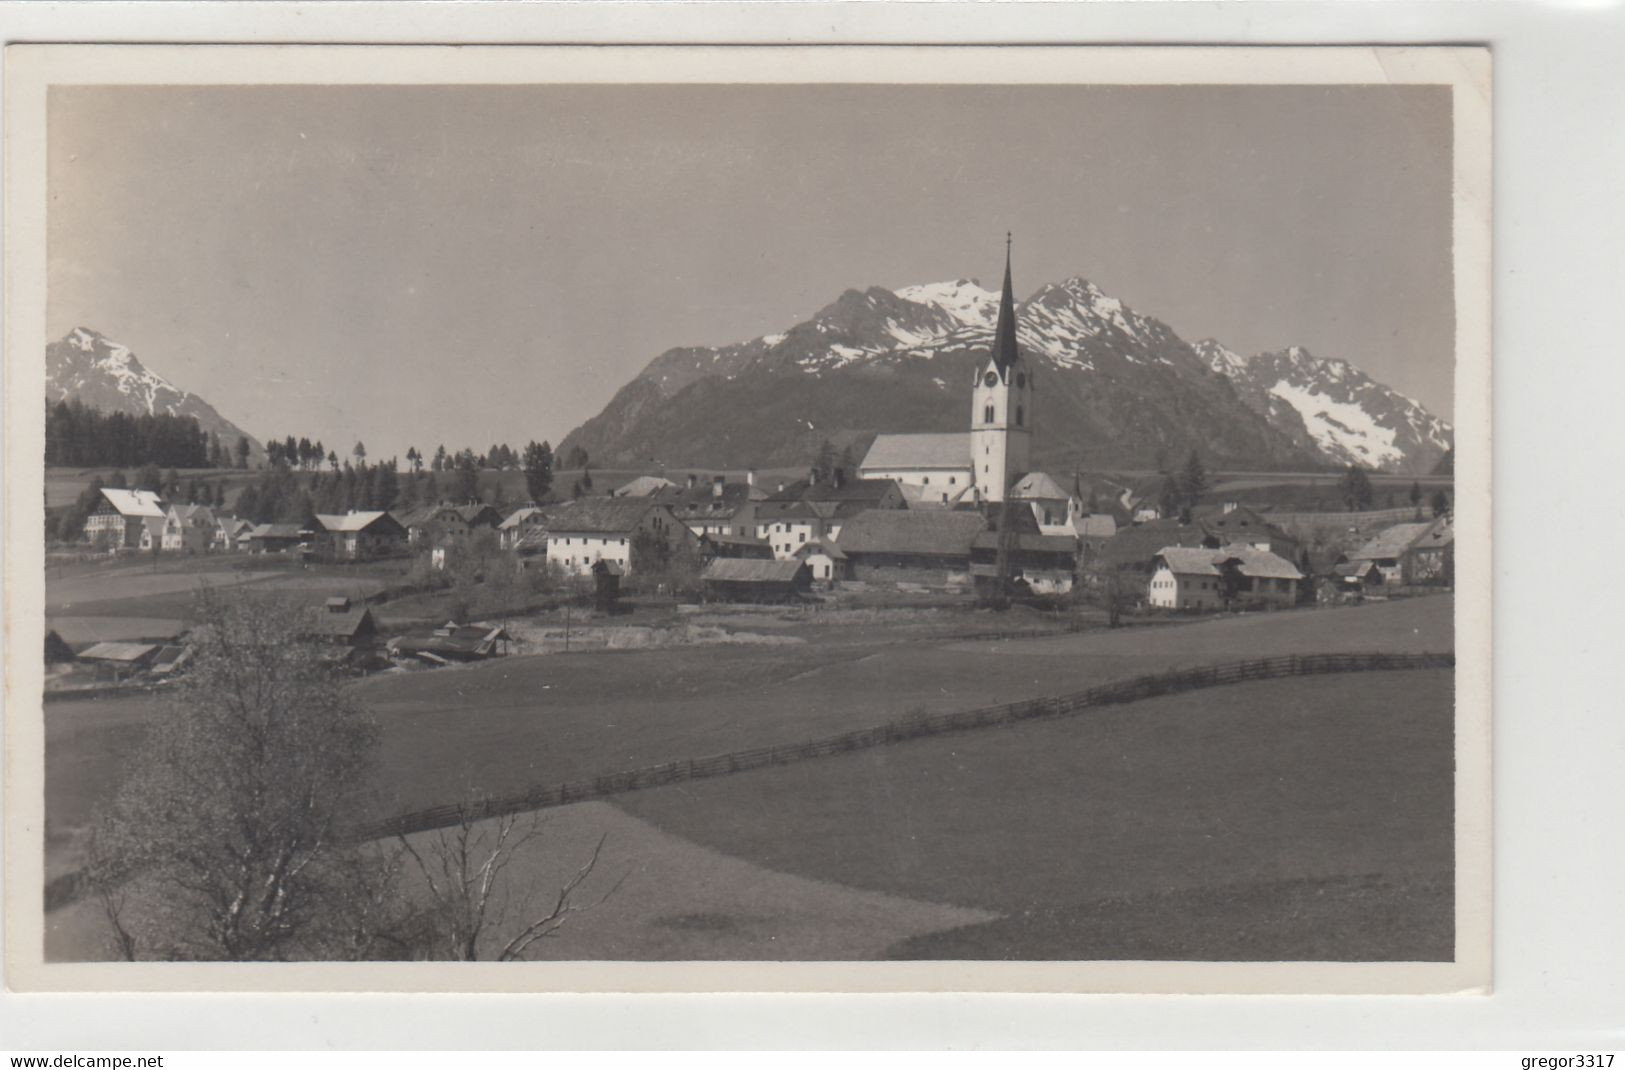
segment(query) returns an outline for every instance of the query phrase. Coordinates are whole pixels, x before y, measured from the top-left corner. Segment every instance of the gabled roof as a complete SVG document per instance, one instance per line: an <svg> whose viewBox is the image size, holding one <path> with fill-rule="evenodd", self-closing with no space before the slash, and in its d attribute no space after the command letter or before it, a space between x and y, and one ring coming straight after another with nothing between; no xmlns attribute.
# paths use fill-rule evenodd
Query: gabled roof
<svg viewBox="0 0 1625 1070"><path fill-rule="evenodd" d="M668 486L646 497L670 507L675 515L682 519L724 518L731 517L752 501L764 496L761 492L745 483L724 483L720 495L716 493L714 483L702 482L693 487Z"/></svg>
<svg viewBox="0 0 1625 1070"><path fill-rule="evenodd" d="M1193 513L1193 521L1223 540L1254 537L1262 533L1278 540L1288 538L1287 534L1261 514L1247 506L1237 506L1227 513L1222 506L1212 506L1197 509Z"/></svg>
<svg viewBox="0 0 1625 1070"><path fill-rule="evenodd" d="M86 649L78 655L81 660L94 660L127 663L138 661L159 651L159 644L127 642L99 642Z"/></svg>
<svg viewBox="0 0 1625 1070"><path fill-rule="evenodd" d="M1067 500L1070 496L1054 478L1045 472L1031 472L1019 479L1010 490L1009 497L1020 500Z"/></svg>
<svg viewBox="0 0 1625 1070"><path fill-rule="evenodd" d="M974 539L987 528L984 518L977 512L929 510L880 510L865 511L853 517L843 526L838 544L845 553L900 553L968 557Z"/></svg>
<svg viewBox="0 0 1625 1070"><path fill-rule="evenodd" d="M1414 543L1413 550L1440 549L1453 545L1453 519L1447 515L1434 522L1430 530Z"/></svg>
<svg viewBox="0 0 1625 1070"><path fill-rule="evenodd" d="M1080 546L1075 536L1063 535L1052 535L1024 532L1016 532L1011 539L1009 549L1034 553L1075 554ZM973 547L980 550L998 550L1000 543L1000 532L986 531L976 536Z"/></svg>
<svg viewBox="0 0 1625 1070"><path fill-rule="evenodd" d="M1398 524L1383 530L1358 549L1348 555L1351 561L1388 559L1400 557L1431 530L1433 522L1418 522Z"/></svg>
<svg viewBox="0 0 1625 1070"><path fill-rule="evenodd" d="M758 522L792 521L823 518L828 513L832 514L835 510L820 511L817 503L800 500L782 500L777 499L757 504L756 518Z"/></svg>
<svg viewBox="0 0 1625 1070"><path fill-rule="evenodd" d="M635 478L614 491L614 497L646 497L656 493L665 488L676 486L671 480L659 476L643 475Z"/></svg>
<svg viewBox="0 0 1625 1070"><path fill-rule="evenodd" d="M888 497L896 483L893 479L856 478L843 480L839 485L821 482L809 484L801 496L805 501L820 502L851 503L857 502L876 503Z"/></svg>
<svg viewBox="0 0 1625 1070"><path fill-rule="evenodd" d="M1104 541L1096 558L1096 564L1108 568L1131 565L1140 566L1148 565L1162 548L1171 546L1198 547L1208 535L1195 525L1183 525L1170 521L1152 521L1144 524L1118 528L1116 534Z"/></svg>
<svg viewBox="0 0 1625 1070"><path fill-rule="evenodd" d="M249 535L249 539L284 538L300 538L304 532L300 524L286 523L265 523L257 525Z"/></svg>
<svg viewBox="0 0 1625 1070"><path fill-rule="evenodd" d="M546 513L543 508L536 506L527 506L515 510L502 520L498 526L500 530L510 530L524 524L533 517L546 518Z"/></svg>
<svg viewBox="0 0 1625 1070"><path fill-rule="evenodd" d="M626 534L636 528L657 504L649 499L628 499L601 497L580 498L561 506L549 516L549 529L553 534L594 533Z"/></svg>
<svg viewBox="0 0 1625 1070"><path fill-rule="evenodd" d="M366 531L380 524L386 527L401 527L400 523L386 511L368 511L343 514L317 514L316 519L327 532L334 533L349 533Z"/></svg>
<svg viewBox="0 0 1625 1070"><path fill-rule="evenodd" d="M494 527L502 520L501 514L491 505L479 503L454 506L453 511L468 525L487 524Z"/></svg>
<svg viewBox="0 0 1625 1070"><path fill-rule="evenodd" d="M212 523L214 519L213 511L207 506L196 504L186 504L184 505L173 505L168 509L168 514L183 522L191 520L200 515L208 521Z"/></svg>
<svg viewBox="0 0 1625 1070"><path fill-rule="evenodd" d="M1167 564L1171 571L1180 575L1219 575L1222 567L1233 563L1242 575L1254 578L1270 578L1292 580L1302 579L1302 574L1291 563L1270 552L1239 544L1217 550L1192 547L1167 547L1157 553L1157 559Z"/></svg>
<svg viewBox="0 0 1625 1070"><path fill-rule="evenodd" d="M701 574L701 580L709 582L769 582L792 583L807 566L802 559L785 559L731 558L719 557L707 564Z"/></svg>
<svg viewBox="0 0 1625 1070"><path fill-rule="evenodd" d="M942 433L882 434L877 436L860 465L860 470L879 470L936 468L970 470L972 466L970 432L948 432Z"/></svg>
<svg viewBox="0 0 1625 1070"><path fill-rule="evenodd" d="M1224 559L1213 550L1197 547L1165 547L1156 553L1155 559L1166 565L1174 574L1182 575L1218 576L1220 573L1217 562Z"/></svg>
<svg viewBox="0 0 1625 1070"><path fill-rule="evenodd" d="M836 541L830 540L828 541L815 541L804 544L796 549L795 555L804 559L814 554L822 554L836 561L845 560L847 555L842 551Z"/></svg>
<svg viewBox="0 0 1625 1070"><path fill-rule="evenodd" d="M352 638L364 631L375 631L376 627L369 608L363 606L352 608L346 612L324 611L312 614L309 634L332 638Z"/></svg>
<svg viewBox="0 0 1625 1070"><path fill-rule="evenodd" d="M103 487L100 492L112 507L122 515L128 517L164 517L163 503L158 495L153 491L110 488Z"/></svg>

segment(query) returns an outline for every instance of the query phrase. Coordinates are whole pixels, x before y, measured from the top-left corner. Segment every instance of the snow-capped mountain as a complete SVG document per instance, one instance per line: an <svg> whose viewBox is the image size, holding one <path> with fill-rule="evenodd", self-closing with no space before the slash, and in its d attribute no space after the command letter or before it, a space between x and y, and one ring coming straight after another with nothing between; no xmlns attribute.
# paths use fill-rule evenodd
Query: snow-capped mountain
<svg viewBox="0 0 1625 1070"><path fill-rule="evenodd" d="M176 387L143 365L130 350L95 331L80 326L46 347L46 397L49 402L75 398L88 406L105 411L122 411L132 414L166 414L195 417L204 433L217 433L226 449L234 449L239 436L249 438L251 463L264 458L262 444L218 413L206 400Z"/></svg>
<svg viewBox="0 0 1625 1070"><path fill-rule="evenodd" d="M1300 346L1244 359L1213 339L1203 339L1194 348L1213 369L1231 380L1243 401L1300 444L1315 449L1334 462L1414 474L1429 474L1453 445L1453 428L1419 403L1374 380L1344 360L1319 358Z"/></svg>
<svg viewBox="0 0 1625 1070"><path fill-rule="evenodd" d="M561 451L580 445L601 465L771 466L804 464L825 437L859 455L878 431L955 431L967 426L972 381L989 348L999 297L972 278L900 288L849 290L808 319L779 332L724 347L678 347L659 356L600 412L564 438ZM1388 440L1372 428L1388 427L1394 394L1350 368L1348 386L1358 378L1371 388L1335 397L1355 406L1384 402L1362 422L1351 413L1321 405L1303 417L1291 400L1331 394L1324 383L1284 373L1260 394L1240 370L1256 365L1211 342L1193 348L1162 321L1139 313L1086 279L1076 277L1044 286L1016 307L1018 341L1035 370L1035 463L1088 467L1141 467L1197 449L1210 465L1283 469L1346 463L1349 451L1365 444L1371 465L1405 467L1413 445L1398 429ZM1416 406L1418 421L1448 437L1448 428ZM1254 358L1261 372L1269 359Z"/></svg>

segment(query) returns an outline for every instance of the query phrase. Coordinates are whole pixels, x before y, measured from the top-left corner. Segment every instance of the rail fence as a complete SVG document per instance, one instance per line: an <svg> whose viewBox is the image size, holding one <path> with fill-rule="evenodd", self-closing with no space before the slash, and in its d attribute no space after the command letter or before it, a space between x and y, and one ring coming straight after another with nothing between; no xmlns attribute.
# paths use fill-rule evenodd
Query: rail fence
<svg viewBox="0 0 1625 1070"><path fill-rule="evenodd" d="M1061 718L1094 708L1209 687L1292 676L1368 671L1449 668L1455 665L1454 653L1429 654L1339 654L1293 655L1177 670L1127 679L1068 694L930 716L910 716L876 726L804 742L755 748L644 767L532 789L522 794L482 799L470 804L448 804L352 828L350 837L361 841L455 826L463 821L531 811L677 783L832 756L915 739L1027 721Z"/></svg>
<svg viewBox="0 0 1625 1070"><path fill-rule="evenodd" d="M471 804L447 804L349 828L346 838L360 842L456 826L462 822L537 810L672 784L827 757L922 738L1028 721L1062 718L1095 708L1216 686L1294 676L1371 671L1453 668L1454 653L1368 654L1292 655L1176 670L1125 679L1077 692L931 716L909 716L877 726L804 742L768 746L638 768L533 789L522 794L481 799ZM87 876L83 870L58 876L44 887L44 905L47 912L73 903L88 891Z"/></svg>

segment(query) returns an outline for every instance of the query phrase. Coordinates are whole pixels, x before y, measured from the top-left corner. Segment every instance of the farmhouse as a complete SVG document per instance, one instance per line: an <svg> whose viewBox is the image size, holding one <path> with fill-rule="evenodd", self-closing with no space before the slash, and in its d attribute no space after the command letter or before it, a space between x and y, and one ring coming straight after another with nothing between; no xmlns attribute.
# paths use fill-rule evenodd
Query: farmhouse
<svg viewBox="0 0 1625 1070"><path fill-rule="evenodd" d="M504 520L494 507L480 503L457 505L442 502L436 505L421 507L410 512L396 521L403 530L407 544L414 546L427 543L444 545L451 541L465 538L474 531L482 529L497 530Z"/></svg>
<svg viewBox="0 0 1625 1070"><path fill-rule="evenodd" d="M864 581L915 582L939 585L968 578L973 541L987 529L983 516L972 511L910 510L869 510L847 521L837 544L848 559L853 578Z"/></svg>
<svg viewBox="0 0 1625 1070"><path fill-rule="evenodd" d="M581 498L562 506L550 516L546 553L549 562L558 564L573 574L588 575L596 561L603 560L617 564L628 573L632 572L631 548L634 538L644 533L672 544L680 540L692 540L693 536L665 504L646 498L605 498Z"/></svg>
<svg viewBox="0 0 1625 1070"><path fill-rule="evenodd" d="M547 529L547 513L540 507L532 505L517 509L501 521L497 528L500 544L504 549L517 550L521 542L528 536L538 532L543 534L542 541L545 547L545 533Z"/></svg>
<svg viewBox="0 0 1625 1070"><path fill-rule="evenodd" d="M698 547L701 558L705 560L720 558L774 559L773 547L767 540L748 535L710 534L699 537Z"/></svg>
<svg viewBox="0 0 1625 1070"><path fill-rule="evenodd" d="M217 526L211 510L205 506L193 504L170 506L165 515L162 533L162 549L167 552L207 553L213 548Z"/></svg>
<svg viewBox="0 0 1625 1070"><path fill-rule="evenodd" d="M266 554L283 552L300 548L308 534L298 524L284 523L264 523L256 526L246 536L239 539L240 544L246 542L246 549L252 554Z"/></svg>
<svg viewBox="0 0 1625 1070"><path fill-rule="evenodd" d="M321 528L320 553L334 560L349 561L366 560L400 551L406 545L407 533L401 524L386 511L359 512L353 511L345 514L317 514L316 519Z"/></svg>
<svg viewBox="0 0 1625 1070"><path fill-rule="evenodd" d="M308 637L353 648L369 645L377 640L378 634L376 623L369 608L352 604L347 597L329 598L321 609L312 615Z"/></svg>
<svg viewBox="0 0 1625 1070"><path fill-rule="evenodd" d="M781 602L793 600L811 588L811 570L806 562L798 560L762 560L731 558L718 558L707 564L700 576L708 600L743 602Z"/></svg>
<svg viewBox="0 0 1625 1070"><path fill-rule="evenodd" d="M836 508L830 503L814 503L792 498L761 503L757 510L757 536L769 544L774 557L781 560L790 560L801 546L828 537L828 523L832 518Z"/></svg>
<svg viewBox="0 0 1625 1070"><path fill-rule="evenodd" d="M1300 561L1301 542L1251 508L1227 501L1221 505L1195 509L1192 514L1192 521L1209 535L1213 545L1245 544L1273 553L1290 561Z"/></svg>
<svg viewBox="0 0 1625 1070"><path fill-rule="evenodd" d="M215 529L211 538L211 548L217 552L231 552L246 548L243 539L254 531L254 526L250 521L228 516L217 516Z"/></svg>
<svg viewBox="0 0 1625 1070"><path fill-rule="evenodd" d="M1450 518L1444 517L1433 521L1398 524L1387 528L1347 556L1350 563L1371 562L1380 573L1385 584L1447 583L1453 563L1453 527Z"/></svg>
<svg viewBox="0 0 1625 1070"><path fill-rule="evenodd" d="M1008 239L1007 261L989 360L977 370L973 385L969 432L917 434L879 434L858 468L864 479L891 479L915 488L918 499L936 498L941 505L971 501L1003 502L1013 481L1030 470L1033 375L1018 346Z"/></svg>
<svg viewBox="0 0 1625 1070"><path fill-rule="evenodd" d="M1151 605L1170 609L1217 609L1240 603L1282 607L1294 604L1302 574L1289 562L1267 551L1238 544L1218 550L1192 547L1168 547L1157 554L1149 585L1148 600Z"/></svg>
<svg viewBox="0 0 1625 1070"><path fill-rule="evenodd" d="M166 521L162 515L158 517L142 517L140 523L139 549L146 551L161 550L163 545L164 533Z"/></svg>
<svg viewBox="0 0 1625 1070"><path fill-rule="evenodd" d="M755 531L756 504L768 496L764 491L756 487L753 472L744 483L727 483L723 475L716 475L707 483L701 484L696 475L690 475L685 487L667 486L645 496L668 507L676 518L696 535L749 535Z"/></svg>
<svg viewBox="0 0 1625 1070"><path fill-rule="evenodd" d="M1001 548L1005 558L1005 579L1013 581L1036 594L1066 593L1072 589L1079 555L1079 541L1077 536L1023 532L1012 532L1002 538L998 531L983 531L972 542L972 574L978 583L990 583L998 580L998 564Z"/></svg>
<svg viewBox="0 0 1625 1070"><path fill-rule="evenodd" d="M796 551L796 557L808 564L813 580L833 585L836 581L850 578L849 560L836 541L823 541L805 544Z"/></svg>
<svg viewBox="0 0 1625 1070"><path fill-rule="evenodd" d="M102 488L100 501L85 522L86 535L91 542L112 549L139 547L146 529L145 520L157 520L161 523L165 514L163 502L153 491Z"/></svg>

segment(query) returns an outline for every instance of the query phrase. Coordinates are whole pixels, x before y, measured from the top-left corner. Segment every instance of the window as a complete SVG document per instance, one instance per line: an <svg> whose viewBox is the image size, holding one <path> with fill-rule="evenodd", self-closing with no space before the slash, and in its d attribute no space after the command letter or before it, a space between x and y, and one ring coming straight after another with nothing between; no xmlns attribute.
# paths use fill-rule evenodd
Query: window
<svg viewBox="0 0 1625 1070"><path fill-rule="evenodd" d="M805 543L807 539L807 534L804 532L800 534L800 542Z"/></svg>
<svg viewBox="0 0 1625 1070"><path fill-rule="evenodd" d="M923 478L923 485L930 485L930 478L931 477L927 476Z"/></svg>
<svg viewBox="0 0 1625 1070"><path fill-rule="evenodd" d="M1024 410L1022 406L1018 405L1016 409L1016 422L1017 426L1023 426Z"/></svg>
<svg viewBox="0 0 1625 1070"><path fill-rule="evenodd" d="M951 486L956 484L956 476L950 476L948 481Z"/></svg>
<svg viewBox="0 0 1625 1070"><path fill-rule="evenodd" d="M984 423L990 424L994 422L994 406L989 404L984 407Z"/></svg>

